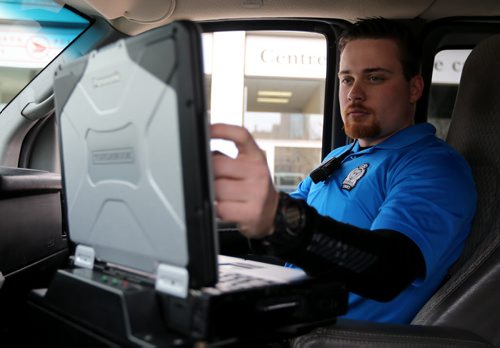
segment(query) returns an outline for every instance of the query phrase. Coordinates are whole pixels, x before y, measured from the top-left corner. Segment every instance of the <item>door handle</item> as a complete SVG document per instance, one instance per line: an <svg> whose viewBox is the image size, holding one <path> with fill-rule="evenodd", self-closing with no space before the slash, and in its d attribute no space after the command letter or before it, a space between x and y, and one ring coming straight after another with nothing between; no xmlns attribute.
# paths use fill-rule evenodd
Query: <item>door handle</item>
<svg viewBox="0 0 500 348"><path fill-rule="evenodd" d="M30 120L38 120L50 115L54 109L54 95L52 92L49 96L40 102L31 102L26 105L21 112L24 117Z"/></svg>

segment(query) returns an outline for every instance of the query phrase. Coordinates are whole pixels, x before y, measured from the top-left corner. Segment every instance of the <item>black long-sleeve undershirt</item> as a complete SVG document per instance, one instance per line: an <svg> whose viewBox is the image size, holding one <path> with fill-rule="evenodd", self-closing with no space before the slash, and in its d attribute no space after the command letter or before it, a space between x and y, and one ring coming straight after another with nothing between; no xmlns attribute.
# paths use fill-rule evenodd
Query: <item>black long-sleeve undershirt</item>
<svg viewBox="0 0 500 348"><path fill-rule="evenodd" d="M306 210L306 219L304 227L300 235L292 242L285 245L274 245L274 254L302 268L309 274L321 277L330 277L344 281L349 291L365 297L380 301L388 301L394 298L417 278L425 276L425 264L423 256L418 246L409 238L400 232L389 230L380 230L370 231L337 221L321 215L313 208L301 201L302 208Z"/></svg>

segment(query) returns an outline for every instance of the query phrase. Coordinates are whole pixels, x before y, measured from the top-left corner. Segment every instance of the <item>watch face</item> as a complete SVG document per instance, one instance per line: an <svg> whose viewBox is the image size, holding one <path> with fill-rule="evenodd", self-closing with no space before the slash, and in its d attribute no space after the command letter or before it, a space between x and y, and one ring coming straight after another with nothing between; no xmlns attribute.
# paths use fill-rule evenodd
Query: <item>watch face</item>
<svg viewBox="0 0 500 348"><path fill-rule="evenodd" d="M289 233L296 234L301 225L302 221L302 213L300 208L297 204L293 202L289 202L289 204L285 207L284 212L284 221L286 228Z"/></svg>

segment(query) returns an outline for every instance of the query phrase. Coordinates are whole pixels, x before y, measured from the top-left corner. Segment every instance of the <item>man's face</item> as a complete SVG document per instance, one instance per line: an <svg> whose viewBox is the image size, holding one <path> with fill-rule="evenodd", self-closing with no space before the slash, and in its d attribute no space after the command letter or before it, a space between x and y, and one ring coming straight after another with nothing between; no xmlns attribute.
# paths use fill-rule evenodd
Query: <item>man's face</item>
<svg viewBox="0 0 500 348"><path fill-rule="evenodd" d="M405 79L396 44L393 40L385 39L357 39L347 43L341 55L339 73L340 86L339 97L342 117L346 133L350 138L359 139L360 146L372 146L381 142L396 132L413 124L413 119L416 101L420 98L423 87L423 81L420 75L413 77L409 82Z"/></svg>

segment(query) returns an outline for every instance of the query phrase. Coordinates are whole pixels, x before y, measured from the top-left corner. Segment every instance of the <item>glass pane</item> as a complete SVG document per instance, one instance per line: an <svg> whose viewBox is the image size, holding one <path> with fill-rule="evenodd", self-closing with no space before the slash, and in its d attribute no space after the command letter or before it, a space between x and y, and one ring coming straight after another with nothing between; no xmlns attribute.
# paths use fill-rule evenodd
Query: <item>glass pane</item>
<svg viewBox="0 0 500 348"><path fill-rule="evenodd" d="M436 135L442 139L446 139L460 79L463 65L471 50L442 50L435 55L434 66L430 91L428 115L428 121L436 127Z"/></svg>
<svg viewBox="0 0 500 348"><path fill-rule="evenodd" d="M270 170L278 188L290 192L321 160L321 151L326 68L326 40L324 36L315 33L284 31L208 32L203 35L204 57L209 113L212 123L219 122L242 125L252 133L260 147L266 152ZM231 144L219 144L217 148L234 155L235 151Z"/></svg>
<svg viewBox="0 0 500 348"><path fill-rule="evenodd" d="M45 0L16 1L0 0L0 77L0 110L27 84L74 39L88 26L89 22L85 19L58 4L53 1Z"/></svg>

